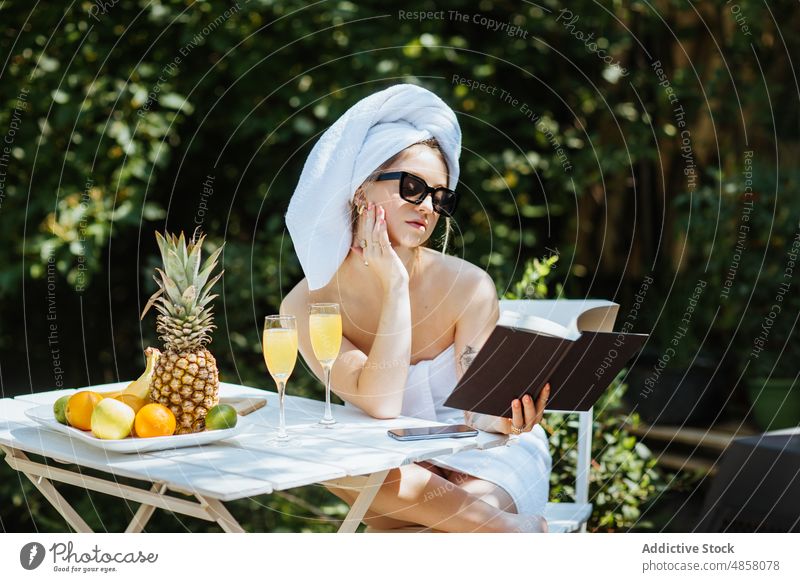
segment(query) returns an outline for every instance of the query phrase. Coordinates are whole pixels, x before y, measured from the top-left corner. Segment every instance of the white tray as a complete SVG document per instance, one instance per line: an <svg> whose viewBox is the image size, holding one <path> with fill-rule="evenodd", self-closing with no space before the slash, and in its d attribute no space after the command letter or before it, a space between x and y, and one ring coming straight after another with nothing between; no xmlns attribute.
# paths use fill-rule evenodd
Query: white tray
<svg viewBox="0 0 800 582"><path fill-rule="evenodd" d="M243 422L243 417L238 417L236 426L228 429L208 430L198 433L145 438L137 437L129 437L124 439L114 440L99 439L90 432L82 430L59 423L55 418L52 405L42 405L25 410L27 416L47 429L62 433L77 440L108 451L123 453L138 453L174 449L217 442L237 435L241 430Z"/></svg>

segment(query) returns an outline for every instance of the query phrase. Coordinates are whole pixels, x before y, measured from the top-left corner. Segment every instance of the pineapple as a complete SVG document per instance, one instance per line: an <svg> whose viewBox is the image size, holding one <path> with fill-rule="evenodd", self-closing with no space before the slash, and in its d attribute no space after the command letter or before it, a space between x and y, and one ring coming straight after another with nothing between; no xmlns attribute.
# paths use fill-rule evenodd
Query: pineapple
<svg viewBox="0 0 800 582"><path fill-rule="evenodd" d="M157 268L154 278L159 288L145 306L142 316L154 305L159 313L157 317L157 330L164 345L164 352L158 361L150 385L151 400L171 409L177 420L176 435L204 431L206 413L218 403L219 376L215 358L205 346L211 341L210 333L215 328L210 303L217 295L210 295L211 289L221 276L222 272L209 280L223 247L218 248L201 266L201 249L205 236L194 237L187 243L182 232L179 238L167 233L165 237L157 232L156 236L163 264L163 271Z"/></svg>

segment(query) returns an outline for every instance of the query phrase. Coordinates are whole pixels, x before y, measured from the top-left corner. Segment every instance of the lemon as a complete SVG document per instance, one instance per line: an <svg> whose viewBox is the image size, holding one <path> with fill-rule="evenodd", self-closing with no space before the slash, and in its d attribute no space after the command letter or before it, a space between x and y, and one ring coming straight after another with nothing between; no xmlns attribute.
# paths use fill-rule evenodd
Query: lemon
<svg viewBox="0 0 800 582"><path fill-rule="evenodd" d="M66 408L67 403L71 395L65 395L55 401L53 408L54 415L57 421L62 424L67 425Z"/></svg>
<svg viewBox="0 0 800 582"><path fill-rule="evenodd" d="M233 406L226 404L218 404L210 409L205 420L206 429L211 430L226 429L235 427L238 419L237 412Z"/></svg>
<svg viewBox="0 0 800 582"><path fill-rule="evenodd" d="M113 398L128 405L133 409L136 414L150 401L148 399L142 398L137 395L129 393L124 393L113 396Z"/></svg>
<svg viewBox="0 0 800 582"><path fill-rule="evenodd" d="M91 430L94 435L101 439L123 439L129 436L135 419L135 412L130 406L118 400L111 398L104 399L95 407L91 417Z"/></svg>

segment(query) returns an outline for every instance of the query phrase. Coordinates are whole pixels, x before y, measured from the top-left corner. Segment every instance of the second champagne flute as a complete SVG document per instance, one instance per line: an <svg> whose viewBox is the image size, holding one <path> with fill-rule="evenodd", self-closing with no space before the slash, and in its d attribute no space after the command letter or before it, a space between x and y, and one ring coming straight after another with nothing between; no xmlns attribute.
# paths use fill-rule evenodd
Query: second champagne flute
<svg viewBox="0 0 800 582"><path fill-rule="evenodd" d="M331 371L340 349L342 337L342 323L338 303L314 303L309 306L309 327L312 346L316 357L323 368L325 379L325 392L326 402L324 415L317 425L326 428L333 428L336 422L332 415L330 399L330 381Z"/></svg>

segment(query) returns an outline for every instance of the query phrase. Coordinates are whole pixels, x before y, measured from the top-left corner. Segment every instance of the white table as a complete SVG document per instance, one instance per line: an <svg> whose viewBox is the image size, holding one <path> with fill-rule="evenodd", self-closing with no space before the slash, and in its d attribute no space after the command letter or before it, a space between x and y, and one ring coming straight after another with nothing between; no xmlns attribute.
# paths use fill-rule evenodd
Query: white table
<svg viewBox="0 0 800 582"><path fill-rule="evenodd" d="M264 445L265 438L275 433L278 421L278 395L272 391L225 383L220 383L220 397L231 398L259 396L268 398L268 405L242 418L242 432L230 439L213 444L145 453L124 454L105 451L40 426L25 415L26 408L52 403L59 397L75 390L63 390L0 399L0 448L6 453L5 460L14 469L26 475L76 532L93 531L54 487L54 480L141 503L125 532L141 532L156 507L218 523L227 532L244 532L243 528L224 506L224 502L311 484L326 484L360 491L338 532L355 532L389 471L410 463L473 448L488 448L507 444L507 436L481 432L477 437L400 442L388 437L387 429L431 425L430 421L406 417L384 420L374 419L352 407L334 406L334 415L341 425L338 429L324 430L312 426L322 416L324 403L299 397L286 396L286 421L290 434L303 440L300 446L276 449ZM145 488L119 484L114 477L123 477L144 481ZM90 468L111 474L110 480L82 474L81 468ZM100 392L125 388L128 382L90 387ZM194 497L193 501L170 495L170 490ZM35 462L28 457L28 453L44 456L44 462Z"/></svg>

